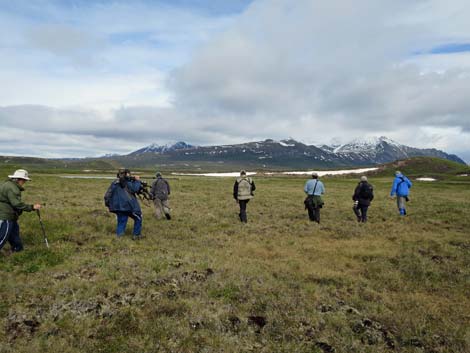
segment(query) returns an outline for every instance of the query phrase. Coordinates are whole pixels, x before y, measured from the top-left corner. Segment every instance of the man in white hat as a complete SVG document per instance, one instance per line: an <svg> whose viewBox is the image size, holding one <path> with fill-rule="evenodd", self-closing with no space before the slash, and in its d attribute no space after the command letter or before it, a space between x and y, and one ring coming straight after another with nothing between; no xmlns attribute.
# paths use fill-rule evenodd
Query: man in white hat
<svg viewBox="0 0 470 353"><path fill-rule="evenodd" d="M20 229L17 221L22 212L25 211L29 212L40 209L41 205L37 203L33 205L25 204L21 199L21 192L24 191L23 185L30 180L27 170L21 169L15 171L13 175L8 176L9 179L0 184L0 250L8 240L14 253L23 250L23 245L20 236Z"/></svg>

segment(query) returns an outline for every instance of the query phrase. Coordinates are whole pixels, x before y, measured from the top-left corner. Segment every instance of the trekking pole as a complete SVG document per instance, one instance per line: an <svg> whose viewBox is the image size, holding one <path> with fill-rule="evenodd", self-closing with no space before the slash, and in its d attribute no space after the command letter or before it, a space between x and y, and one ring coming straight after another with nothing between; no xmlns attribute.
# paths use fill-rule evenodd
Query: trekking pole
<svg viewBox="0 0 470 353"><path fill-rule="evenodd" d="M37 208L36 212L38 216L39 220L43 235L47 248L49 248L49 245L45 230L41 217L39 208L38 210Z"/></svg>

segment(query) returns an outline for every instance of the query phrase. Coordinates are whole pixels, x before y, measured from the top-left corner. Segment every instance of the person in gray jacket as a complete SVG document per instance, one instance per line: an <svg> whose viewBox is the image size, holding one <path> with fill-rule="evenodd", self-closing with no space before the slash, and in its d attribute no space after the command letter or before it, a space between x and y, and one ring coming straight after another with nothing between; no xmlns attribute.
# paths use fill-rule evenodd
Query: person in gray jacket
<svg viewBox="0 0 470 353"><path fill-rule="evenodd" d="M254 196L253 192L255 191L256 187L254 182L251 178L247 176L245 171L243 169L240 173L240 177L236 179L233 189L233 196L239 205L240 209L239 218L242 223L247 223L247 214L246 212L247 204Z"/></svg>
<svg viewBox="0 0 470 353"><path fill-rule="evenodd" d="M170 186L167 180L163 178L161 173L157 171L156 176L156 180L152 184L150 192L153 198L155 207L155 215L157 219L161 219L164 213L166 219L169 220L171 219L170 208L169 204Z"/></svg>

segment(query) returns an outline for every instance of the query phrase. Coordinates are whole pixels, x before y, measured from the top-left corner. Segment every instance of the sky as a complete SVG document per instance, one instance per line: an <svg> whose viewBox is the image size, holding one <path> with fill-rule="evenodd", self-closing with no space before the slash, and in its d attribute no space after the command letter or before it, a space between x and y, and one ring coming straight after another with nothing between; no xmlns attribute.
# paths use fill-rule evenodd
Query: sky
<svg viewBox="0 0 470 353"><path fill-rule="evenodd" d="M360 0L348 2L341 0L138 0L134 1L114 0L17 0L0 2L0 155L23 155L43 157L89 157L112 153L125 154L152 143L163 144L180 140L197 145L229 144L260 140L293 138L308 144L347 142L359 137L385 136L412 147L435 148L456 154L470 163L470 74L470 2L466 0Z"/></svg>

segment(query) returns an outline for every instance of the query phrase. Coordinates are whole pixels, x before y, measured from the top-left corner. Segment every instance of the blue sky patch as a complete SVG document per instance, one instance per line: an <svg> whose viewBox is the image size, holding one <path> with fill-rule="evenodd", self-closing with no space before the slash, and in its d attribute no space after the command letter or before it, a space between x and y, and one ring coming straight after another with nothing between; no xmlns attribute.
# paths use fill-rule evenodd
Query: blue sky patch
<svg viewBox="0 0 470 353"><path fill-rule="evenodd" d="M431 54L450 54L455 53L470 52L470 43L450 43L452 44L447 44L441 45L431 49L429 52Z"/></svg>

